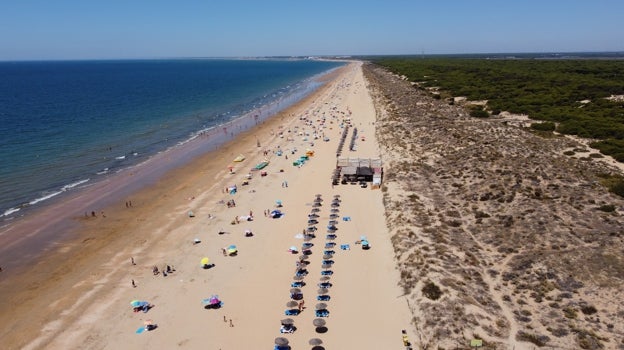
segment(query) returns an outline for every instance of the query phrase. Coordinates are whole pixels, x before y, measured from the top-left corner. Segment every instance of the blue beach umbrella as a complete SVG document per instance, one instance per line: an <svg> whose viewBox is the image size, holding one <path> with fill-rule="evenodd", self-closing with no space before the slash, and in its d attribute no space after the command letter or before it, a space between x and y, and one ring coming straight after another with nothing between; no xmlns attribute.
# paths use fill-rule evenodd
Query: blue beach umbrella
<svg viewBox="0 0 624 350"><path fill-rule="evenodd" d="M146 301L144 301L134 300L130 303L132 307L136 308L143 307L148 305L150 304Z"/></svg>

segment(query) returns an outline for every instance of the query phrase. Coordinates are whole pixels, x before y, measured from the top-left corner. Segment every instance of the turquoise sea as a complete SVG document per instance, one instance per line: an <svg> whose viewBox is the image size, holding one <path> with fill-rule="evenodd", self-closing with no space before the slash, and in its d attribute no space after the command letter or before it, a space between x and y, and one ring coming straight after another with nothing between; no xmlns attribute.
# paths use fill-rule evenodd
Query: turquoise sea
<svg viewBox="0 0 624 350"><path fill-rule="evenodd" d="M222 60L218 59L189 59L183 60L69 61L37 62L0 62L0 223L7 223L34 208L61 198L66 194L88 186L121 170L139 163L158 153L180 145L202 133L225 129L217 127L243 115L254 115L258 122L304 97L320 85L313 77L344 64L339 62L287 59ZM239 130L227 130L233 134Z"/></svg>

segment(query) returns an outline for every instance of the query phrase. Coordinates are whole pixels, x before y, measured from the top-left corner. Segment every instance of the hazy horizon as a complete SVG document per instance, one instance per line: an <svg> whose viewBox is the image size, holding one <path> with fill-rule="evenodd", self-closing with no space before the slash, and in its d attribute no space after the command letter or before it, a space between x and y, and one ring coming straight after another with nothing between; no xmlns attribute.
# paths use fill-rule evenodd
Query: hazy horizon
<svg viewBox="0 0 624 350"><path fill-rule="evenodd" d="M492 0L483 0L476 4L458 0L449 0L441 3L392 0L382 3L368 0L336 2L321 0L311 3L296 3L279 0L261 2L249 1L232 1L225 3L194 1L179 3L158 0L129 2L117 0L98 3L69 0L49 1L34 0L0 5L0 27L5 35L0 38L0 61L36 60L135 59L166 58L207 58L402 55L447 55L458 54L624 52L624 42L621 37L620 14L624 12L624 2L613 0L590 2L580 0L526 1L515 3L502 3Z"/></svg>

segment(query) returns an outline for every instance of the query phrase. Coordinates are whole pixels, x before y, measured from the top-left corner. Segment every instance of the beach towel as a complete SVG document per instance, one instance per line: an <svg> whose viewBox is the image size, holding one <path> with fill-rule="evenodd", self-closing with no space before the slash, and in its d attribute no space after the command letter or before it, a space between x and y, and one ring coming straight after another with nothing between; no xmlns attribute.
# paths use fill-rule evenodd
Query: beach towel
<svg viewBox="0 0 624 350"><path fill-rule="evenodd" d="M349 244L342 244L340 247L341 250L350 250L350 248Z"/></svg>

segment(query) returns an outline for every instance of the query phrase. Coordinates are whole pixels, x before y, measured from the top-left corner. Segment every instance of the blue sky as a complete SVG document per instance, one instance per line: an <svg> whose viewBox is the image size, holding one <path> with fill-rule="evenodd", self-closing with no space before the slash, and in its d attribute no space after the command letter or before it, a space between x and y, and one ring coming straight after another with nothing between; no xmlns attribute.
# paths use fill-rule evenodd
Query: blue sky
<svg viewBox="0 0 624 350"><path fill-rule="evenodd" d="M472 0L410 0L333 0L289 1L255 0L251 1L177 0L44 0L5 0L0 3L0 60L129 58L305 55L421 54L518 52L624 51L624 0Z"/></svg>

